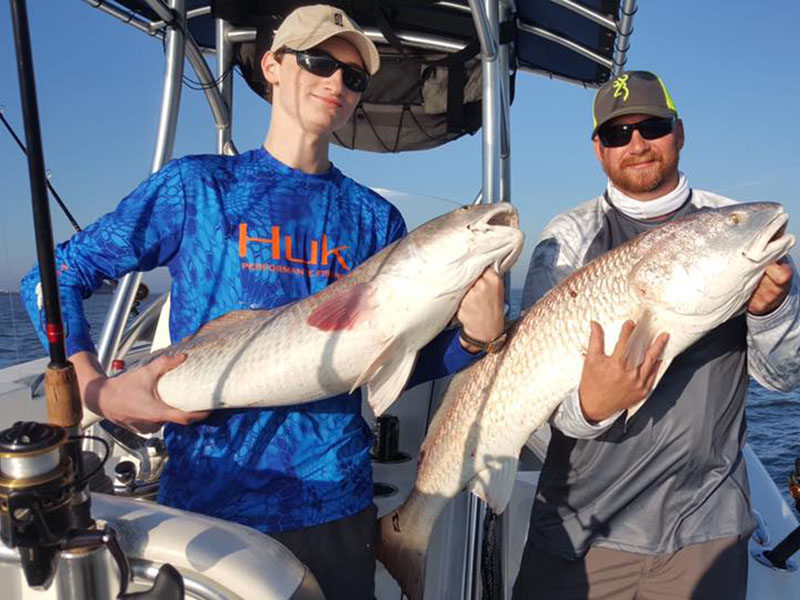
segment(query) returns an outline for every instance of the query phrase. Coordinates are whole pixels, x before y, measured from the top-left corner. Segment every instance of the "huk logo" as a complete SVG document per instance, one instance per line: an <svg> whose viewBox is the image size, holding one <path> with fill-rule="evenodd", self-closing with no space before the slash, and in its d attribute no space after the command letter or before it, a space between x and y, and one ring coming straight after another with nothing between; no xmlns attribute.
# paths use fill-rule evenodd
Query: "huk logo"
<svg viewBox="0 0 800 600"><path fill-rule="evenodd" d="M625 102L628 100L629 94L629 90L627 86L629 75L625 75L617 78L613 83L614 93L613 97L616 98L623 96L622 100Z"/></svg>
<svg viewBox="0 0 800 600"><path fill-rule="evenodd" d="M343 27L343 18L341 13L337 12L336 11L333 15L334 24L340 27Z"/></svg>
<svg viewBox="0 0 800 600"><path fill-rule="evenodd" d="M288 235L281 237L280 226L271 226L270 231L270 238L248 237L248 227L246 223L239 223L239 256L244 260L247 256L247 244L253 242L271 245L271 258L277 262L284 258L289 262L312 266L316 265L325 266L333 263L334 257L344 270L351 270L349 266L342 255L343 251L348 250L349 246L341 246L330 249L327 235L323 234L321 240L312 239L310 243L310 251L307 258L302 258L303 252L301 248L299 258L293 255L299 251L293 247L292 237Z"/></svg>

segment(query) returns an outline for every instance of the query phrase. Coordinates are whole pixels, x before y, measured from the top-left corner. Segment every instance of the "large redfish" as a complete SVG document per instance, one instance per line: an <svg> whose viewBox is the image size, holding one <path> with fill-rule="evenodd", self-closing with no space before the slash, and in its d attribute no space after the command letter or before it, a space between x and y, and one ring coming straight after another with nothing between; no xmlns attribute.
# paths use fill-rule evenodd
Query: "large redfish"
<svg viewBox="0 0 800 600"><path fill-rule="evenodd" d="M187 360L161 377L157 385L158 395L170 406L189 411L234 407L295 405L353 391L363 384L368 390L368 401L377 415L383 412L403 391L419 351L452 321L462 297L488 266L503 274L517 260L523 241L516 211L509 203L489 205L464 206L426 223L370 258L345 277L312 296L274 310L235 311L208 323L192 336L163 350L168 354L185 353Z"/></svg>
<svg viewBox="0 0 800 600"><path fill-rule="evenodd" d="M784 256L796 240L784 232L788 217L779 204L761 203L737 205L702 211L643 234L597 258L556 286L517 321L502 352L485 357L453 380L423 442L415 485L405 504L380 520L378 557L411 600L423 599L425 558L432 529L446 504L465 487L485 500L495 513L502 513L511 497L520 450L534 431L544 424L560 402L574 392L580 380L592 320L599 322L605 331L606 352L611 354L625 320L637 322L626 350L630 364L640 364L646 349L661 331L671 334L657 376L659 380L673 358L716 327L742 311L768 265Z"/></svg>

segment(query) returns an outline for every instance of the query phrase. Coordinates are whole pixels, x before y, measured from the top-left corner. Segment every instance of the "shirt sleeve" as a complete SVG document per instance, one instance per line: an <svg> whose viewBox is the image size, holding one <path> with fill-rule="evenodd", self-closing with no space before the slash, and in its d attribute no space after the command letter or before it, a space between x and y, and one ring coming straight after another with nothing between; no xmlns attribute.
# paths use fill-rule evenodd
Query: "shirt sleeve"
<svg viewBox="0 0 800 600"><path fill-rule="evenodd" d="M565 279L581 265L574 249L569 246L564 239L553 232L552 228L548 226L533 251L523 291L522 306L523 311L533 305L553 287ZM623 411L617 413L598 423L589 422L584 416L580 403L579 391L577 385L559 405L550 418L550 423L566 435L578 439L590 439L598 436L611 427Z"/></svg>
<svg viewBox="0 0 800 600"><path fill-rule="evenodd" d="M182 236L185 211L185 197L179 161L173 161L143 182L112 211L55 248L55 260L62 315L65 329L67 357L84 350L94 352L95 348L90 335L90 328L83 309L83 300L87 298L100 286L104 279L115 280L130 272L149 270L168 263L178 250ZM21 282L21 298L41 342L46 350L48 346L45 331L45 316L41 298L39 269L37 264L28 272Z"/></svg>
<svg viewBox="0 0 800 600"><path fill-rule="evenodd" d="M790 292L779 307L767 315L759 316L747 314L747 323L748 371L762 386L775 391L788 391L800 385L800 284L794 263L789 259L794 271Z"/></svg>
<svg viewBox="0 0 800 600"><path fill-rule="evenodd" d="M389 217L385 247L407 235L407 227L401 214L397 208L392 204Z"/></svg>

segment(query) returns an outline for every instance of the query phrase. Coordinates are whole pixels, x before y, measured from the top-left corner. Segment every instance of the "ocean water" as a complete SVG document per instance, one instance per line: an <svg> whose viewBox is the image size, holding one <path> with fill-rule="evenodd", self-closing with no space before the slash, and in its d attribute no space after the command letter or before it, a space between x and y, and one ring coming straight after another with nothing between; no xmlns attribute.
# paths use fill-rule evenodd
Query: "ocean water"
<svg viewBox="0 0 800 600"><path fill-rule="evenodd" d="M747 403L748 439L787 501L793 505L787 489L788 476L793 471L795 459L800 458L800 390L784 393L770 391L751 381ZM35 334L17 293L0 292L0 368L43 356L44 352ZM108 295L95 295L85 302L86 315L91 326L94 340L98 337L112 297ZM513 290L511 300L512 314L518 311L521 290Z"/></svg>

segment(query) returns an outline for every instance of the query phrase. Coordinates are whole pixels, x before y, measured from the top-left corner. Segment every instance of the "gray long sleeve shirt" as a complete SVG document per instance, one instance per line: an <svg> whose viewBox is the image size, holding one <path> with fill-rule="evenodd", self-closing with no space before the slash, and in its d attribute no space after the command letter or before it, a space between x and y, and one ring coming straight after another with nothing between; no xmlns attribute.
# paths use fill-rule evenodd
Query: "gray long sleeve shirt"
<svg viewBox="0 0 800 600"><path fill-rule="evenodd" d="M777 310L765 316L741 315L718 327L677 357L650 398L627 425L620 413L596 424L585 421L576 388L551 417L552 434L533 509L530 536L534 543L550 553L567 558L581 557L593 545L648 554L668 554L689 544L746 533L753 529L747 476L741 450L745 442L745 397L749 374L768 389L789 390L800 384L800 289L796 272L790 294ZM642 222L627 217L600 196L556 217L545 229L533 253L523 295L523 309L531 305L573 271L629 239L666 221ZM729 205L735 201L696 189L687 202L669 220L706 207Z"/></svg>

